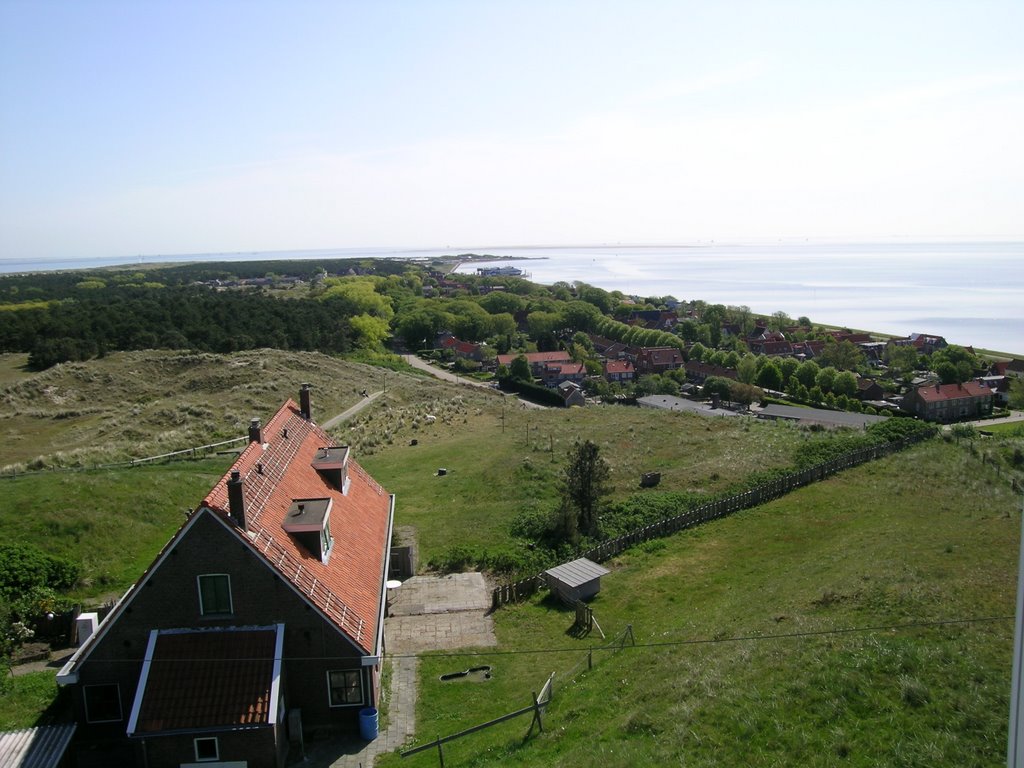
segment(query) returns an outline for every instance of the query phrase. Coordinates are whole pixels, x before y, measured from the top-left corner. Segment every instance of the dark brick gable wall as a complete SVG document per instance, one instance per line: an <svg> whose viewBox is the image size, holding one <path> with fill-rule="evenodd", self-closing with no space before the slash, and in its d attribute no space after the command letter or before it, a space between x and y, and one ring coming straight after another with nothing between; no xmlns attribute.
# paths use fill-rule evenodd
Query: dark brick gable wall
<svg viewBox="0 0 1024 768"><path fill-rule="evenodd" d="M79 684L73 687L80 732L85 738L124 738L151 629L195 628L284 624L282 687L287 709L301 708L304 728L357 730L359 706L331 708L328 701L327 670L362 669L365 706L374 706L374 668L361 668L361 654L286 582L210 512L202 512L166 553L159 565L126 599L123 611L79 668ZM86 685L117 683L120 689L123 721L104 725L86 725L82 687ZM233 612L231 617L201 617L196 576L215 573L230 574Z"/></svg>

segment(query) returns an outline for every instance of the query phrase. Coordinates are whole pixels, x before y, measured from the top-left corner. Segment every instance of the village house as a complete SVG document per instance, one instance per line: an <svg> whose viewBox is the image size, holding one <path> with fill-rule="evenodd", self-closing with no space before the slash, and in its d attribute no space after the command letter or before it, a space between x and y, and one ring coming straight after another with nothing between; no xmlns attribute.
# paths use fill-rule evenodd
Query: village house
<svg viewBox="0 0 1024 768"><path fill-rule="evenodd" d="M830 330L825 333L831 337L838 343L845 341L849 341L856 345L874 342L870 334L859 332L854 332L847 330Z"/></svg>
<svg viewBox="0 0 1024 768"><path fill-rule="evenodd" d="M809 340L801 342L793 342L791 346L792 355L801 360L809 360L820 356L825 346L825 342L820 340Z"/></svg>
<svg viewBox="0 0 1024 768"><path fill-rule="evenodd" d="M584 363L568 362L556 362L544 363L539 377L547 387L554 387L564 382L582 383L586 376L586 371Z"/></svg>
<svg viewBox="0 0 1024 768"><path fill-rule="evenodd" d="M991 415L993 399L992 390L984 384L972 381L961 384L937 384L920 386L907 395L904 401L904 409L928 421L948 423Z"/></svg>
<svg viewBox="0 0 1024 768"><path fill-rule="evenodd" d="M395 500L356 463L348 447L338 445L311 420L309 385L302 385L299 406L289 399L263 428L253 419L248 445L222 479L207 494L150 565L58 673L57 683L69 690L78 727L78 750L100 765L154 768L200 764L279 768L286 762L289 744L305 732L357 731L361 709L376 706L380 699L386 583Z"/></svg>
<svg viewBox="0 0 1024 768"><path fill-rule="evenodd" d="M917 333L912 333L908 337L891 339L889 342L897 346L912 346L921 354L930 354L938 350L948 346L946 340L940 336Z"/></svg>
<svg viewBox="0 0 1024 768"><path fill-rule="evenodd" d="M688 380L701 385L708 378L713 376L727 378L733 380L738 380L738 374L736 369L713 365L694 360L686 362L684 369Z"/></svg>
<svg viewBox="0 0 1024 768"><path fill-rule="evenodd" d="M658 330L669 331L675 326L678 321L678 317L676 313L672 311L660 310L632 310L627 321L628 324L642 327L653 330Z"/></svg>
<svg viewBox="0 0 1024 768"><path fill-rule="evenodd" d="M635 370L632 363L627 360L606 360L603 365L603 374L605 379L610 383L625 384L633 383Z"/></svg>
<svg viewBox="0 0 1024 768"><path fill-rule="evenodd" d="M676 347L642 347L638 352L635 363L636 371L641 374L649 374L662 373L680 368L685 364L682 351Z"/></svg>
<svg viewBox="0 0 1024 768"><path fill-rule="evenodd" d="M875 380L866 378L859 378L857 381L858 390L856 396L860 401L879 401L884 399L885 395L885 391Z"/></svg>
<svg viewBox="0 0 1024 768"><path fill-rule="evenodd" d="M977 382L989 387L992 391L993 395L993 405L1004 407L1009 405L1010 385L1010 378L1006 376L983 376L976 378Z"/></svg>
<svg viewBox="0 0 1024 768"><path fill-rule="evenodd" d="M466 342L459 339L451 333L444 333L439 336L437 344L440 348L449 350L458 358L478 362L482 362L484 357L482 344Z"/></svg>
<svg viewBox="0 0 1024 768"><path fill-rule="evenodd" d="M587 403L585 397L579 384L571 381L564 381L557 386L557 390L562 398L565 407L578 406L583 406Z"/></svg>
<svg viewBox="0 0 1024 768"><path fill-rule="evenodd" d="M521 355L525 357L531 368L532 375L536 378L541 378L546 364L555 363L572 363L571 354L563 349L549 352L511 353L497 356L498 365L510 366L515 359Z"/></svg>
<svg viewBox="0 0 1024 768"><path fill-rule="evenodd" d="M790 356L794 353L792 343L784 338L779 338L771 337L763 339L752 339L747 341L747 345L751 353L756 355L777 356Z"/></svg>
<svg viewBox="0 0 1024 768"><path fill-rule="evenodd" d="M628 348L626 344L609 339L596 334L587 334L597 354L610 360L614 360L623 358Z"/></svg>
<svg viewBox="0 0 1024 768"><path fill-rule="evenodd" d="M999 361L992 363L987 374L993 377L1004 377L1008 380L1015 378L1019 379L1024 377L1024 360L1014 359L1007 361ZM1009 383L1007 383L1007 388L1009 387Z"/></svg>

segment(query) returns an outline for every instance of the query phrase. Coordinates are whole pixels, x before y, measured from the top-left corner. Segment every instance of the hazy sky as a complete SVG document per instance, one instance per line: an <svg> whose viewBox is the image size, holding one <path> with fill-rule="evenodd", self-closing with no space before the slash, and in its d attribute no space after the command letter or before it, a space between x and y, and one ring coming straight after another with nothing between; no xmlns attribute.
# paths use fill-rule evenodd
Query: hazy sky
<svg viewBox="0 0 1024 768"><path fill-rule="evenodd" d="M1024 2L864 0L616 2L500 1L312 2L0 0L0 259L343 247L688 242L742 237L1024 236Z"/></svg>

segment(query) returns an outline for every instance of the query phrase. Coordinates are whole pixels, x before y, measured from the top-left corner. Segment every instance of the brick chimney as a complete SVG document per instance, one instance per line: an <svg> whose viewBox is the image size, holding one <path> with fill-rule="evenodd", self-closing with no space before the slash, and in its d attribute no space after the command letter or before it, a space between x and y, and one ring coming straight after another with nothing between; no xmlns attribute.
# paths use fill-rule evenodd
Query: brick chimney
<svg viewBox="0 0 1024 768"><path fill-rule="evenodd" d="M300 414L307 420L311 420L311 411L310 394L312 386L310 383L302 383L300 391Z"/></svg>
<svg viewBox="0 0 1024 768"><path fill-rule="evenodd" d="M256 418L253 418L250 423L249 430L249 439L250 443L257 443L262 444L263 441L262 436L262 431L260 419Z"/></svg>
<svg viewBox="0 0 1024 768"><path fill-rule="evenodd" d="M243 530L247 530L245 515L245 508L243 490L243 483L239 470L232 470L230 478L227 482L229 514Z"/></svg>

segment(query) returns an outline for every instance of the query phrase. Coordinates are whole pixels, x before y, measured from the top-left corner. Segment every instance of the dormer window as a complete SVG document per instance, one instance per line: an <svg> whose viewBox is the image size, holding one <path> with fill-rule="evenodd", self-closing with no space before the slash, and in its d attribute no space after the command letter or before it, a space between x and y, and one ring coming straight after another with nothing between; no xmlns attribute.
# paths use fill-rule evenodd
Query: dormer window
<svg viewBox="0 0 1024 768"><path fill-rule="evenodd" d="M312 462L313 468L317 470L324 479L343 493L347 493L349 483L347 467L350 454L349 446L333 446L331 447L323 447L318 450Z"/></svg>
<svg viewBox="0 0 1024 768"><path fill-rule="evenodd" d="M330 531L330 514L332 506L332 500L328 498L316 498L312 499L297 499L293 501L282 525L285 531L323 563L328 562L333 546L333 538Z"/></svg>

